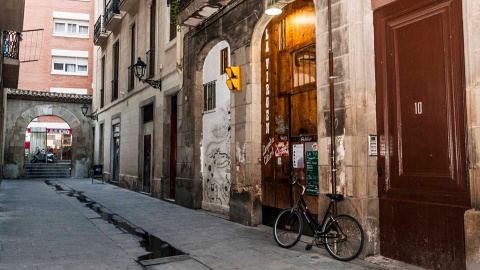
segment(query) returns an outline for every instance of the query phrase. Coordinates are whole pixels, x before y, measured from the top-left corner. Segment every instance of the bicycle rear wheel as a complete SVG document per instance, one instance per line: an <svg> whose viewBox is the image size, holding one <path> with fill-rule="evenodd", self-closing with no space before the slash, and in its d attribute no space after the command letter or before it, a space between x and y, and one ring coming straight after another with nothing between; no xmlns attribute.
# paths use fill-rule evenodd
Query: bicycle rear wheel
<svg viewBox="0 0 480 270"><path fill-rule="evenodd" d="M363 229L356 219L347 215L340 215L334 218L335 221L330 220L324 225L323 231L327 232L324 239L326 248L329 254L336 259L342 261L349 261L357 258L363 249L364 239Z"/></svg>
<svg viewBox="0 0 480 270"><path fill-rule="evenodd" d="M288 208L280 212L276 218L273 230L274 230L274 238L278 245L284 248L289 248L295 245L299 240L301 236L303 227L302 220L300 213L296 209Z"/></svg>

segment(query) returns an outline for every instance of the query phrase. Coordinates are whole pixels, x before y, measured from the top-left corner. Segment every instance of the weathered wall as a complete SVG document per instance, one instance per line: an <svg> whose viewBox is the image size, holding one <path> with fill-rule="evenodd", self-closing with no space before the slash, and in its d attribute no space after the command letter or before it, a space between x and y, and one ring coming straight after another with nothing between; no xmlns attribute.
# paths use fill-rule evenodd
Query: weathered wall
<svg viewBox="0 0 480 270"><path fill-rule="evenodd" d="M72 103L44 101L16 99L8 98L7 102L6 119L5 154L4 155L3 174L4 178L19 178L23 177L24 171L24 161L25 131L29 123L35 118L41 116L58 116L68 123L72 131L72 177L87 177L91 162L91 142L92 134L90 123L90 119L83 116L81 110L81 104L77 103Z"/></svg>
<svg viewBox="0 0 480 270"><path fill-rule="evenodd" d="M241 66L242 72L242 91L230 95L231 125L231 152L232 162L231 169L230 220L244 224L252 225L261 224L261 192L260 169L257 159L260 155L260 129L259 106L252 104L251 47L251 38L258 19L263 16L264 3L260 1L239 1L228 6L206 22L193 29L185 36L184 43L184 86L181 92L179 122L178 131L179 135L177 179L178 194L176 202L187 207L200 208L203 194L198 192L202 186L200 142L202 138L203 123L202 119L203 99L203 86L202 75L203 64L208 53L214 45L223 40L229 43L231 50L231 66ZM255 130L259 131L258 136L254 137ZM258 123L253 128L252 122Z"/></svg>
<svg viewBox="0 0 480 270"><path fill-rule="evenodd" d="M108 180L112 171L112 118L120 116L121 125L120 152L120 186L137 191L142 188L142 162L143 156L142 107L153 102L154 108L154 115L152 143L153 150L152 165L151 195L158 198L162 197L162 182L164 178L164 150L164 111L166 107L166 96L173 93L170 89L179 89L181 78L177 71L176 60L176 39L169 41L169 9L164 3L157 0L156 45L156 63L154 80L162 79L162 91L153 88L135 78L134 88L128 91L128 81L131 51L131 27L134 23L136 28L135 49L135 56L140 57L146 62L146 53L149 49L150 37L150 1L135 1L134 5L126 12L122 12L122 21L109 35L107 40L101 46L95 47L95 65L94 102L98 117L96 124L95 162L103 161L105 178ZM120 45L119 82L119 98L112 102L112 86L111 82L113 78L113 45L118 40ZM104 132L103 157L100 157L99 141L100 123L104 123ZM105 72L105 85L101 86L101 59L104 55L106 59ZM103 13L103 3L98 0L95 4L95 19ZM105 93L105 106L100 109L100 90L103 86Z"/></svg>
<svg viewBox="0 0 480 270"><path fill-rule="evenodd" d="M216 211L228 215L229 207L231 175L230 126L230 97L231 93L226 84L228 78L227 74L220 74L220 51L226 47L230 51L227 41L221 41L212 48L206 57L203 68L203 84L214 81L216 89L215 106L214 111L203 112L203 136L201 146L201 167L203 179L203 195L202 208L207 210Z"/></svg>
<svg viewBox="0 0 480 270"><path fill-rule="evenodd" d="M480 102L480 38L478 31L480 24L480 2L475 0L463 0L464 47L465 51L466 91L467 104L468 152L470 161L469 166L470 189L472 209L465 213L465 239L466 261L467 269L471 270L480 268L480 188L480 151L479 147L480 137L480 109L478 105Z"/></svg>
<svg viewBox="0 0 480 270"><path fill-rule="evenodd" d="M2 16L0 16L0 27L4 30L9 30L13 31L22 32L23 30L24 16L24 12L25 0L14 0L16 1L8 0L0 0L0 5L2 12Z"/></svg>

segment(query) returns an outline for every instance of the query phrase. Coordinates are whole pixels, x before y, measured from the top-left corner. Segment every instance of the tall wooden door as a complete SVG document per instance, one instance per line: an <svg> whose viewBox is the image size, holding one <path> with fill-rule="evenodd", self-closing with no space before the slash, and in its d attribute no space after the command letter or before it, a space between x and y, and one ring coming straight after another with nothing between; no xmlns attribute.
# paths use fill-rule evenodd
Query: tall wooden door
<svg viewBox="0 0 480 270"><path fill-rule="evenodd" d="M262 44L262 178L263 204L263 223L270 226L278 209L289 207L297 196L291 187L292 171L296 172L304 185L308 176L306 172L306 151L308 147L315 148L317 139L316 51L315 46L315 8L312 0L298 0L283 8L282 15L274 17L265 29ZM317 192L309 193L305 198L313 213L318 212ZM311 168L318 168L318 162L310 158L308 162L312 161ZM317 186L318 184L318 170L309 170L313 173L317 173Z"/></svg>
<svg viewBox="0 0 480 270"><path fill-rule="evenodd" d="M144 142L143 147L144 145L143 162L143 191L147 193L150 193L151 180L151 135L145 135L144 138Z"/></svg>
<svg viewBox="0 0 480 270"><path fill-rule="evenodd" d="M382 255L431 269L465 269L464 230L463 214L470 204L468 186L466 146L463 37L461 0L401 0L374 11L376 68L378 133L380 146L378 159L379 173L380 221L380 246Z"/></svg>
<svg viewBox="0 0 480 270"><path fill-rule="evenodd" d="M177 140L177 94L171 98L171 102L170 127L170 198L175 198L175 191L176 169L176 162Z"/></svg>

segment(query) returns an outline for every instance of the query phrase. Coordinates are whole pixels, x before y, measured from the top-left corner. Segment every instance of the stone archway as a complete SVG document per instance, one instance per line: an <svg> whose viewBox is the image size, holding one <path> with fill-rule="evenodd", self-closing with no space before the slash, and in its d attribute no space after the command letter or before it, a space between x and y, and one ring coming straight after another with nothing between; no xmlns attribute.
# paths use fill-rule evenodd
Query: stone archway
<svg viewBox="0 0 480 270"><path fill-rule="evenodd" d="M71 176L76 178L87 177L90 164L91 149L90 145L91 129L90 121L82 116L79 103L91 101L88 97L84 97L76 102L49 102L45 100L28 100L18 99L14 92L9 92L7 104L7 118L5 142L4 165L4 178L20 178L24 176L24 155L25 131L29 123L34 119L41 116L56 116L64 120L70 126L73 135L72 140L72 169Z"/></svg>

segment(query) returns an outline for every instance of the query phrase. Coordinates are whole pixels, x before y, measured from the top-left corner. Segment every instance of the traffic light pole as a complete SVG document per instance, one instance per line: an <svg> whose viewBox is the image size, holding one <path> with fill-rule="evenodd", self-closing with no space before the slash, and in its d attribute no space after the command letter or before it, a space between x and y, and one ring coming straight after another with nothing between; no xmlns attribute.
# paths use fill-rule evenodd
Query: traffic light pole
<svg viewBox="0 0 480 270"><path fill-rule="evenodd" d="M335 113L334 90L334 81L335 77L333 73L333 57L332 34L332 23L331 4L331 0L328 0L328 19L329 53L329 75L330 109L330 128L331 144L330 153L331 161L332 189L332 193L336 195L336 173L338 170L336 166L335 141L335 119L336 121ZM333 207L333 214L335 217L337 210L337 206L335 201Z"/></svg>

